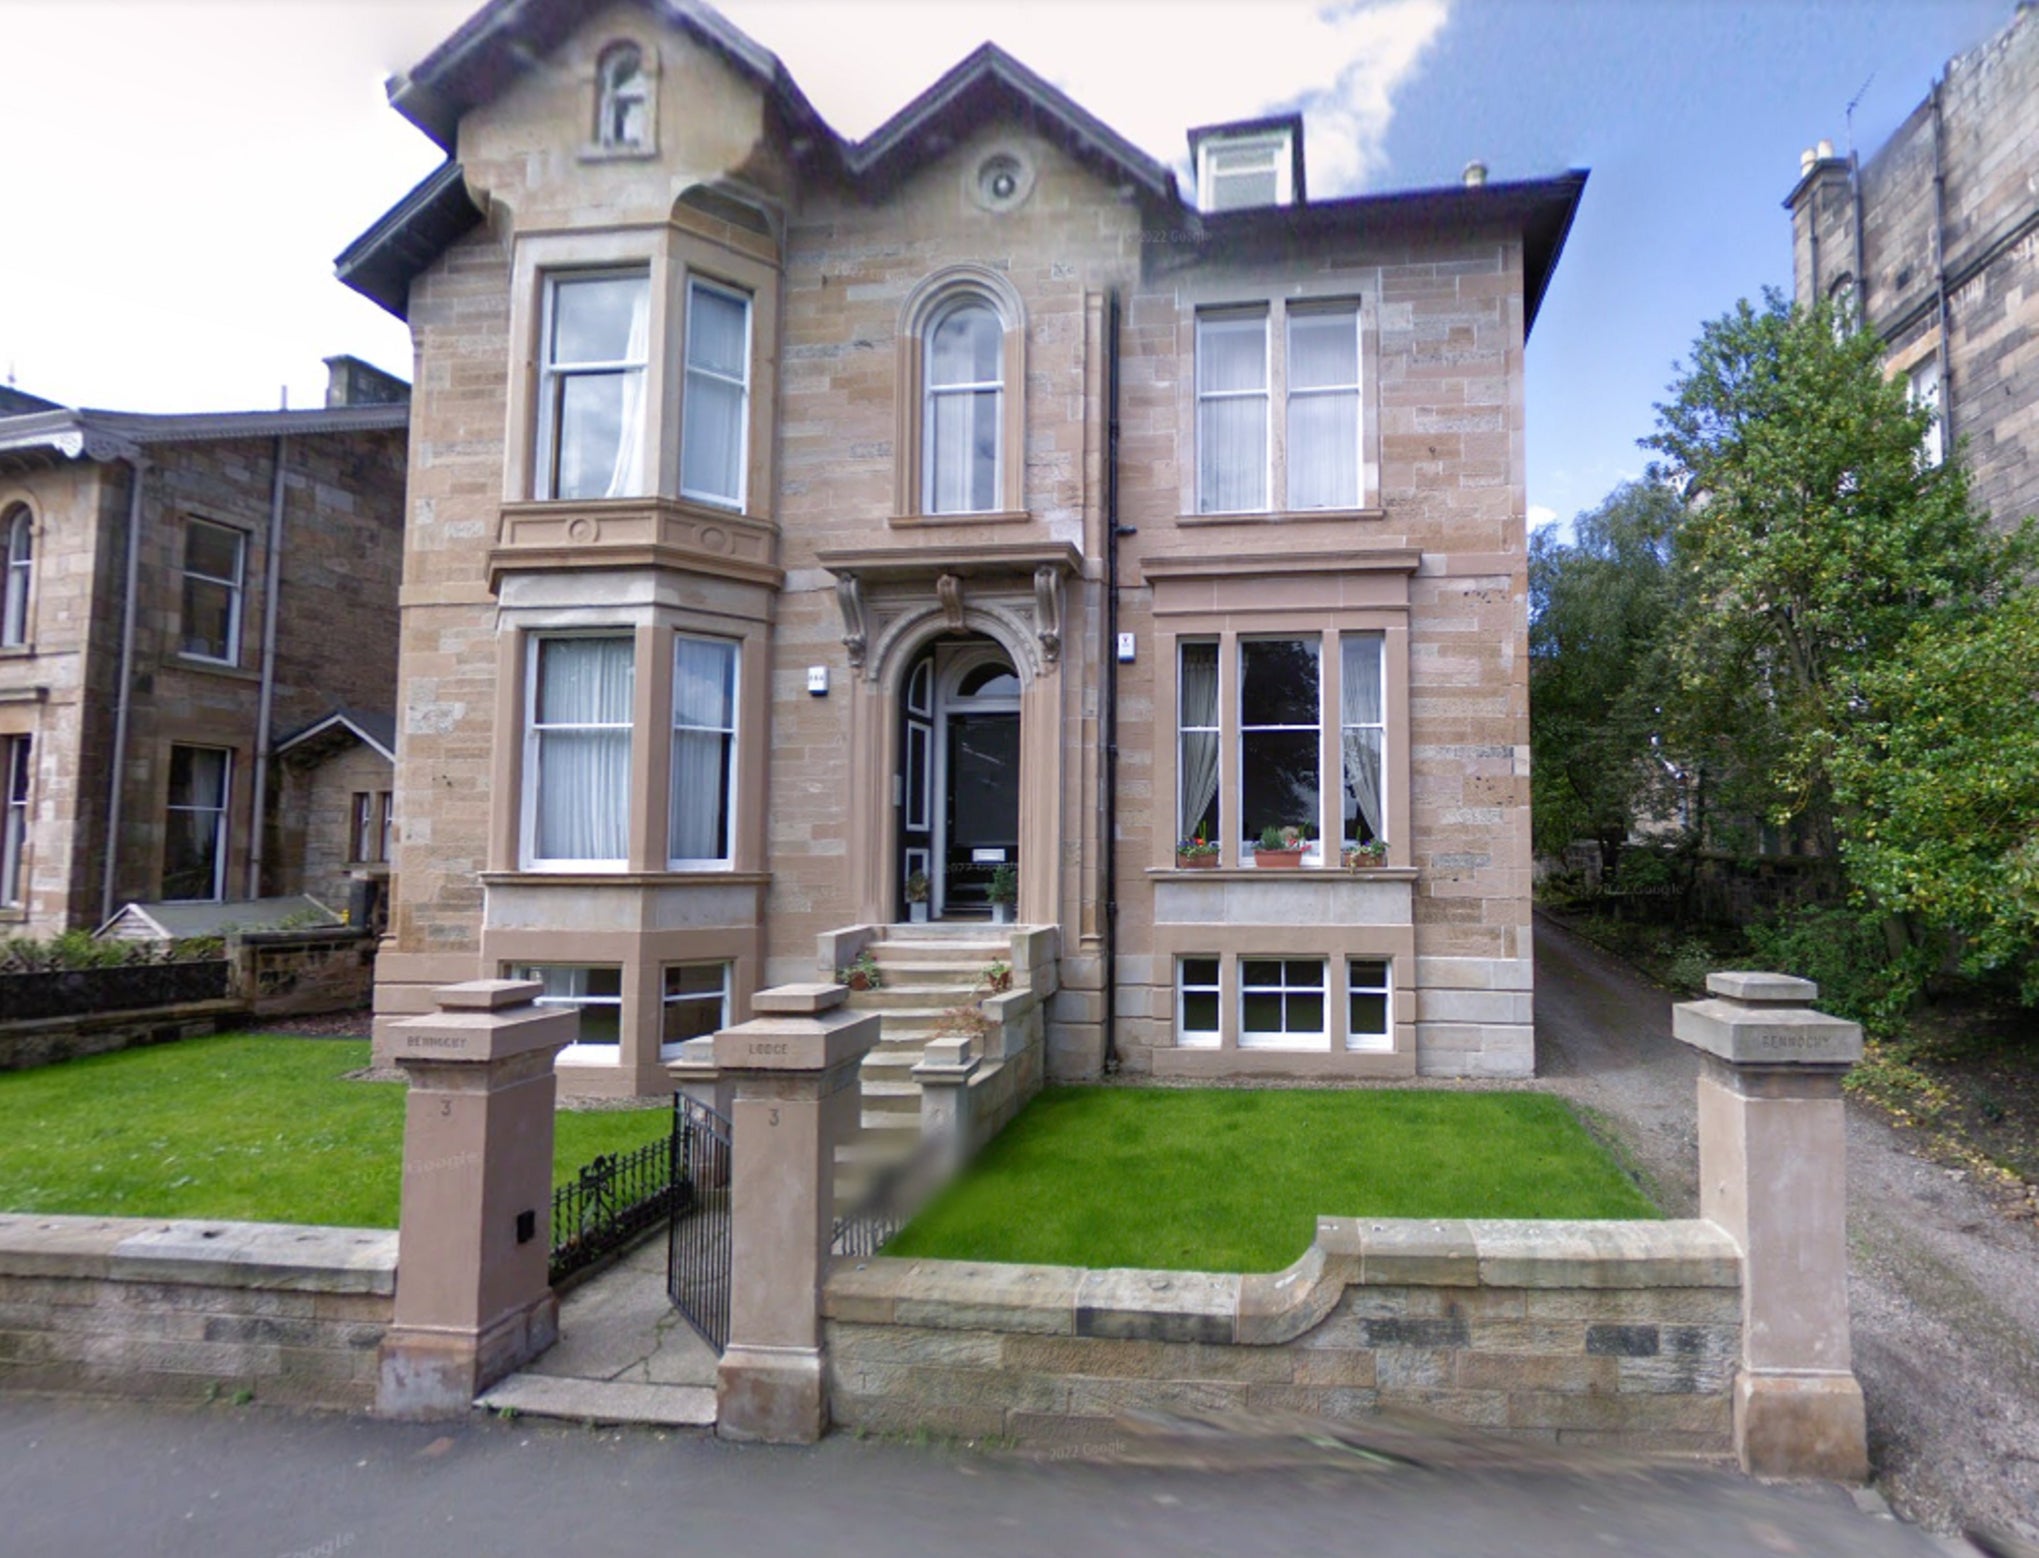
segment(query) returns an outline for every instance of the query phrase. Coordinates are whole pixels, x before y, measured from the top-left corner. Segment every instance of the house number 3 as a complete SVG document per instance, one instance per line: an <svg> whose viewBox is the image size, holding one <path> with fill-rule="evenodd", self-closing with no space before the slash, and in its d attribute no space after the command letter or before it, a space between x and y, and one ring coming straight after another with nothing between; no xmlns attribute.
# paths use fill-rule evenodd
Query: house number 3
<svg viewBox="0 0 2039 1558"><path fill-rule="evenodd" d="M776 1128L779 1123L779 1110L775 1107L769 1110L769 1126Z"/></svg>

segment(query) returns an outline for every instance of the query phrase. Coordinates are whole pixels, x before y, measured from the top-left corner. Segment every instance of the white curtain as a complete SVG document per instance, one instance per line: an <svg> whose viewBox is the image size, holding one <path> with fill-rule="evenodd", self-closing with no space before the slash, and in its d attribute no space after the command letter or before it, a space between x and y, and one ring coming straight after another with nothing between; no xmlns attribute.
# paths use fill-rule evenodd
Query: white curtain
<svg viewBox="0 0 2039 1558"><path fill-rule="evenodd" d="M690 287L686 356L687 369L682 419L682 486L686 493L736 504L743 498L743 459L747 398L748 300L694 283Z"/></svg>
<svg viewBox="0 0 2039 1558"><path fill-rule="evenodd" d="M619 374L618 397L619 426L615 457L604 496L614 498L644 494L644 405L646 373L643 365L648 361L650 296L648 281L637 284L632 299L626 360L636 365Z"/></svg>
<svg viewBox="0 0 2039 1558"><path fill-rule="evenodd" d="M1356 507L1359 501L1359 354L1356 310L1293 313L1289 317L1288 506L1295 510Z"/></svg>
<svg viewBox="0 0 2039 1558"><path fill-rule="evenodd" d="M672 860L721 861L729 856L730 762L734 721L735 644L681 637L676 650L669 848Z"/></svg>
<svg viewBox="0 0 2039 1558"><path fill-rule="evenodd" d="M1181 737L1181 752L1179 837L1188 838L1205 816L1219 784L1218 646L1214 644L1186 644L1181 648L1179 688Z"/></svg>
<svg viewBox="0 0 2039 1558"><path fill-rule="evenodd" d="M543 639L539 649L536 856L552 860L621 860L627 857L634 659L632 639L622 637Z"/></svg>
<svg viewBox="0 0 2039 1558"><path fill-rule="evenodd" d="M926 360L928 473L926 499L928 510L935 513L990 512L998 507L997 477L1003 389L1003 327L997 314L986 304L972 300L941 315L929 338Z"/></svg>
<svg viewBox="0 0 2039 1558"><path fill-rule="evenodd" d="M1265 509L1268 438L1266 318L1259 316L1200 319L1197 337L1199 508L1205 512L1241 512Z"/></svg>
<svg viewBox="0 0 2039 1558"><path fill-rule="evenodd" d="M1377 635L1347 635L1343 641L1341 737L1342 741L1345 799L1344 811L1348 836L1357 836L1352 827L1355 816L1364 821L1366 833L1373 838L1383 838L1382 778L1384 722L1382 663L1382 639Z"/></svg>

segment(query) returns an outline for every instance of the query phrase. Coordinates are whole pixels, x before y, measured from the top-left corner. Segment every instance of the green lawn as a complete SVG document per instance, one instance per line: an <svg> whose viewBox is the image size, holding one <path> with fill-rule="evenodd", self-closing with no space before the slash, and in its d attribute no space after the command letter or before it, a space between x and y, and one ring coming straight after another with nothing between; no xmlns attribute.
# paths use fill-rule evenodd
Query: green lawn
<svg viewBox="0 0 2039 1558"><path fill-rule="evenodd" d="M1071 1265L1248 1272L1280 1270L1304 1252L1320 1215L1463 1218L1655 1218L1660 1213L1583 1130L1562 1100L1543 1094L1436 1091L1202 1090L1054 1087L1043 1092L938 1199L885 1248L887 1255Z"/></svg>
<svg viewBox="0 0 2039 1558"><path fill-rule="evenodd" d="M239 1034L207 1037L0 1075L0 1210L394 1227L398 1221L404 1084L345 1082L343 1074L369 1064L368 1042ZM562 1177L596 1155L649 1142L666 1129L667 1110L561 1112L556 1129L555 1178Z"/></svg>

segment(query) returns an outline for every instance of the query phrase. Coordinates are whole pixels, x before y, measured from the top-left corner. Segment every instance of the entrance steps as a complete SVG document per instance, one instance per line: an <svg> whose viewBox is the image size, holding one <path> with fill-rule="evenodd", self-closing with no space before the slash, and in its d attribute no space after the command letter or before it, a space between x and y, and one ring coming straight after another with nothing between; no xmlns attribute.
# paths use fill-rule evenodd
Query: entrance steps
<svg viewBox="0 0 2039 1558"><path fill-rule="evenodd" d="M638 1383L626 1381L566 1378L522 1372L507 1377L477 1398L475 1406L502 1413L603 1425L622 1424L683 1427L714 1427L717 1417L716 1391L713 1387Z"/></svg>

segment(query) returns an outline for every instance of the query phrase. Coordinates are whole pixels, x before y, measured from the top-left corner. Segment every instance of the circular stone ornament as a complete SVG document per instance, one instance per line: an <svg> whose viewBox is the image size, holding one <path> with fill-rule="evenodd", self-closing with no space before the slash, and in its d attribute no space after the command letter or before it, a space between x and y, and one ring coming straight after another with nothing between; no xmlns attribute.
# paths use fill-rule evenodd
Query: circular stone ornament
<svg viewBox="0 0 2039 1558"><path fill-rule="evenodd" d="M969 179L969 192L974 202L982 209L996 213L1009 211L1024 203L1033 188L1035 176L1031 162L1016 149L1003 148L989 153L979 160Z"/></svg>

